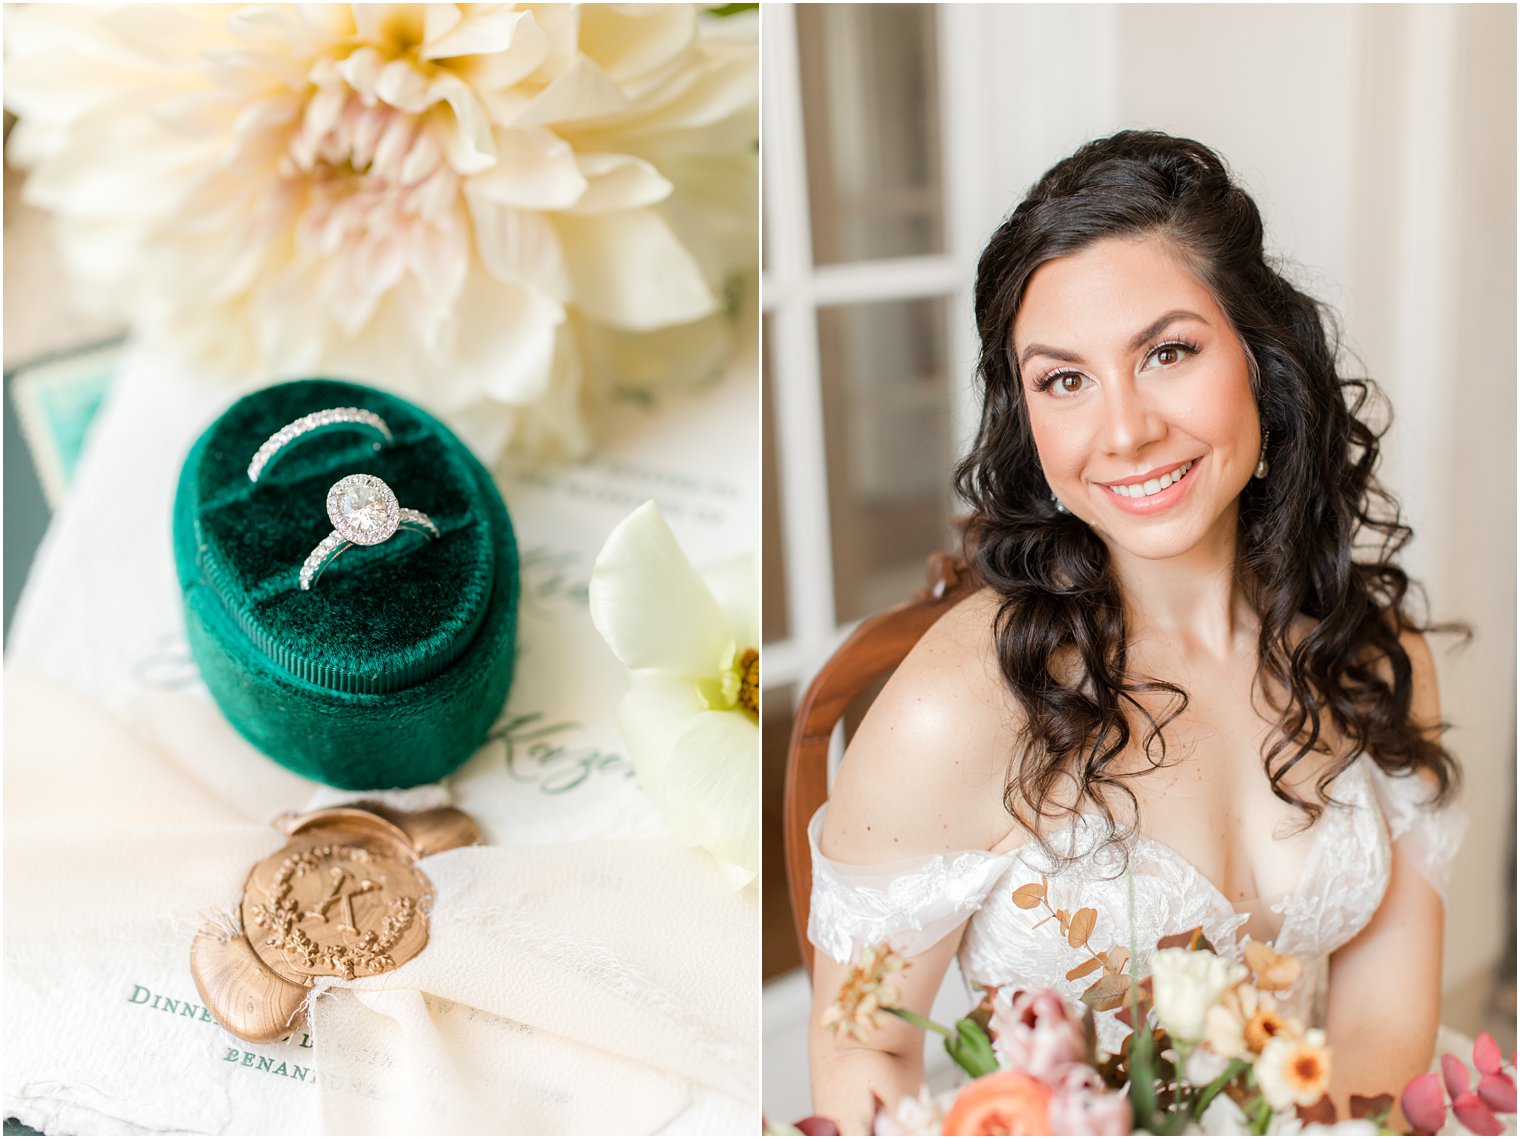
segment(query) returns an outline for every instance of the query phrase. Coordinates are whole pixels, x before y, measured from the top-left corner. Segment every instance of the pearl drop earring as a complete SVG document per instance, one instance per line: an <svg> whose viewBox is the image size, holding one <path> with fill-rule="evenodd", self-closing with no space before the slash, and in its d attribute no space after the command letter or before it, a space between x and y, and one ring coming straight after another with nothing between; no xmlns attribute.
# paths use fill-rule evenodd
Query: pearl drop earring
<svg viewBox="0 0 1520 1139"><path fill-rule="evenodd" d="M1266 479L1271 469L1266 456L1270 435L1269 430L1263 429L1262 435L1261 452L1254 471L1254 478L1262 480Z"/></svg>

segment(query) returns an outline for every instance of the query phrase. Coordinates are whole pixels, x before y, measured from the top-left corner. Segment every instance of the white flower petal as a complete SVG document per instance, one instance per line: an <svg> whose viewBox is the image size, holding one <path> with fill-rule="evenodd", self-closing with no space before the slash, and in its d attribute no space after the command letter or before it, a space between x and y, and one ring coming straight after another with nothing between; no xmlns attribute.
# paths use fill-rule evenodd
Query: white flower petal
<svg viewBox="0 0 1520 1139"><path fill-rule="evenodd" d="M589 5L581 9L579 47L610 77L621 84L667 68L692 46L696 35L696 8L686 5L671 4L632 10L612 5Z"/></svg>
<svg viewBox="0 0 1520 1139"><path fill-rule="evenodd" d="M577 203L586 192L588 185L571 145L543 127L523 130L496 130L493 138L498 159L496 166L470 178L471 191L490 201L525 210L560 210Z"/></svg>
<svg viewBox="0 0 1520 1139"><path fill-rule="evenodd" d="M206 38L206 24L218 25L225 17L223 13L193 5L146 5L124 5L108 11L93 13L96 19L144 58L172 67L194 66L198 59L198 53ZM8 9L6 16L8 21L12 14Z"/></svg>
<svg viewBox="0 0 1520 1139"><path fill-rule="evenodd" d="M493 398L507 404L521 406L541 399L553 373L554 360L564 312L555 302L532 290L480 281L478 287L473 282L462 290L453 312L460 330L453 349L460 358L482 361L477 384Z"/></svg>
<svg viewBox="0 0 1520 1139"><path fill-rule="evenodd" d="M758 56L752 49L737 45L714 46L712 60L704 72L690 79L679 96L651 107L638 126L643 133L669 132L677 130L691 130L726 120L737 112L745 111L752 106L758 82Z"/></svg>
<svg viewBox="0 0 1520 1139"><path fill-rule="evenodd" d="M718 301L690 252L677 238L666 221L652 208L620 214L600 215L557 215L555 221L577 305L595 319L622 328L640 330L693 321L718 310Z"/></svg>
<svg viewBox="0 0 1520 1139"><path fill-rule="evenodd" d="M470 257L465 222L457 210L440 216L433 226L414 225L405 236L407 262L421 289L422 295L429 298L432 305L446 310L456 303L469 271Z"/></svg>
<svg viewBox="0 0 1520 1139"><path fill-rule="evenodd" d="M464 175L474 174L488 169L497 162L497 156L491 122L478 94L456 75L442 74L433 79L429 92L430 103L444 100L452 111L458 126L458 131L445 131L442 136L445 152L453 169Z"/></svg>
<svg viewBox="0 0 1520 1139"><path fill-rule="evenodd" d="M428 26L423 44L417 55L424 60L438 60L464 56L495 54L506 50L513 44L516 29L527 14L501 7L484 10L471 9L460 18L460 11L456 6L428 5ZM435 8L454 8L454 19L446 22L441 13L435 15Z"/></svg>
<svg viewBox="0 0 1520 1139"><path fill-rule="evenodd" d="M491 275L503 282L529 286L559 301L569 300L571 285L558 234L550 222L543 215L518 210L485 200L473 190L473 181L466 184L465 193L472 223L476 247L482 262Z"/></svg>
<svg viewBox="0 0 1520 1139"><path fill-rule="evenodd" d="M542 65L549 50L548 40L539 25L534 12L524 11L509 15L514 22L510 43L504 50L490 54L475 55L454 61L453 65L458 73L467 79L473 87L485 94L501 91L523 81Z"/></svg>
<svg viewBox="0 0 1520 1139"><path fill-rule="evenodd" d="M706 585L690 564L654 501L644 503L614 528L598 556L590 580L589 603L593 623L618 659L630 669L659 669L694 678L716 676L733 641L728 622Z"/></svg>
<svg viewBox="0 0 1520 1139"><path fill-rule="evenodd" d="M363 97L378 98L376 89L386 62L376 48L362 45L336 64L336 70L351 89Z"/></svg>
<svg viewBox="0 0 1520 1139"><path fill-rule="evenodd" d="M577 213L597 213L637 209L663 201L672 193L672 184L650 163L629 155L596 153L576 156L575 160L583 180L584 193L570 207Z"/></svg>
<svg viewBox="0 0 1520 1139"><path fill-rule="evenodd" d="M357 3L346 6L351 10L356 34L362 39L372 42L390 42L394 32L401 32L414 41L420 41L426 26L426 4Z"/></svg>
<svg viewBox="0 0 1520 1139"><path fill-rule="evenodd" d="M753 554L704 567L702 576L717 603L728 619L738 650L759 647L759 606L760 588L757 559Z"/></svg>
<svg viewBox="0 0 1520 1139"><path fill-rule="evenodd" d="M640 784L667 818L668 774L678 741L689 724L705 711L689 681L658 671L643 671L632 675L629 689L618 706L618 722Z"/></svg>
<svg viewBox="0 0 1520 1139"><path fill-rule="evenodd" d="M520 127L555 124L618 114L628 110L628 102L617 85L590 60L579 55L571 65L530 102L518 118L509 125Z"/></svg>
<svg viewBox="0 0 1520 1139"><path fill-rule="evenodd" d="M418 114L438 101L429 82L409 60L396 59L382 65L375 80L375 94L386 103L410 114Z"/></svg>
<svg viewBox="0 0 1520 1139"><path fill-rule="evenodd" d="M450 32L459 27L464 17L460 5L445 3L431 3L426 6L424 18L423 45L419 55L422 59L442 58L442 55L430 54L430 44L434 49L443 42Z"/></svg>
<svg viewBox="0 0 1520 1139"><path fill-rule="evenodd" d="M599 372L614 379L618 384L636 388L672 390L713 381L731 357L734 340L734 322L722 311L697 321L658 329L635 332L586 323L581 335L585 352Z"/></svg>
<svg viewBox="0 0 1520 1139"><path fill-rule="evenodd" d="M741 870L738 886L753 880L759 865L758 799L759 785L759 733L755 721L742 711L704 711L690 720L676 742L664 779L664 799L673 828L684 841L707 849L724 862Z"/></svg>

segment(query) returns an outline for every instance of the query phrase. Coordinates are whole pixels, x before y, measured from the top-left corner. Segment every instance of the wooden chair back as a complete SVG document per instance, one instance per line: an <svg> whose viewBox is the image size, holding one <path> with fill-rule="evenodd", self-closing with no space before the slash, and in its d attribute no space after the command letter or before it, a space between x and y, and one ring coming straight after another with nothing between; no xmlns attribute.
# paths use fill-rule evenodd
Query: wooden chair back
<svg viewBox="0 0 1520 1139"><path fill-rule="evenodd" d="M812 871L807 825L827 795L827 771L830 743L835 727L855 699L897 668L918 640L946 612L975 589L963 560L939 553L929 559L927 585L909 602L866 619L848 637L817 674L798 707L787 755L783 796L783 835L789 897L805 968L811 973L814 950L807 937Z"/></svg>

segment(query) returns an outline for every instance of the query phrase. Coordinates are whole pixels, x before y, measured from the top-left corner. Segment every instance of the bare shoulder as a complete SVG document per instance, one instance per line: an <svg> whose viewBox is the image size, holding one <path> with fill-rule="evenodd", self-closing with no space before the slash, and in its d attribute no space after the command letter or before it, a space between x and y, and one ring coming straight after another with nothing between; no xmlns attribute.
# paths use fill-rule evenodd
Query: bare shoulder
<svg viewBox="0 0 1520 1139"><path fill-rule="evenodd" d="M1007 835L1013 823L1001 803L1019 723L1016 705L1002 681L995 657L992 629L999 603L991 591L981 590L951 610L928 631L900 665L872 705L847 751L830 799L824 840L830 855L848 862L869 863L902 856L990 848Z"/></svg>

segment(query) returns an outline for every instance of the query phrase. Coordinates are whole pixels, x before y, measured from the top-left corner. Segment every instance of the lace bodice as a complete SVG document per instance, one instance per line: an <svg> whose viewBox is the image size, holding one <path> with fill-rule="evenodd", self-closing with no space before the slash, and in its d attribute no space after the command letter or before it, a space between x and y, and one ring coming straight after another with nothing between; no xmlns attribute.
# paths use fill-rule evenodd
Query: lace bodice
<svg viewBox="0 0 1520 1139"><path fill-rule="evenodd" d="M1122 849L1103 845L1107 824L1098 816L1076 815L1050 839L1053 848L1077 860L1056 864L1033 842L1007 852L969 851L858 867L827 859L819 849L824 810L820 809L810 826L814 872L808 937L819 950L844 963L866 945L887 942L906 957L922 953L969 919L960 948L961 969L969 983L1056 990L1075 1001L1092 979L1066 980L1066 972L1087 960L1087 951L1070 947L1049 915L1053 909L1095 908L1099 917L1087 944L1095 952L1131 943L1129 892ZM1332 803L1316 824L1302 873L1292 893L1265 908L1280 922L1271 943L1279 952L1296 954L1305 966L1303 977L1281 1002L1289 1013L1320 1024L1328 956L1367 925L1381 901L1390 877L1393 844L1443 895L1450 864L1468 823L1461 810L1428 808L1426 784L1414 777L1390 777L1364 756L1334 780ZM1239 956L1250 909L1239 912L1213 883L1171 847L1138 834L1129 846L1128 866L1134 899L1135 976L1148 973L1149 949L1161 937L1199 925L1219 952ZM1048 877L1048 908L1020 909L1011 898L1018 886L1039 880ZM1127 1030L1108 1013L1097 1016L1100 1045L1114 1051Z"/></svg>

